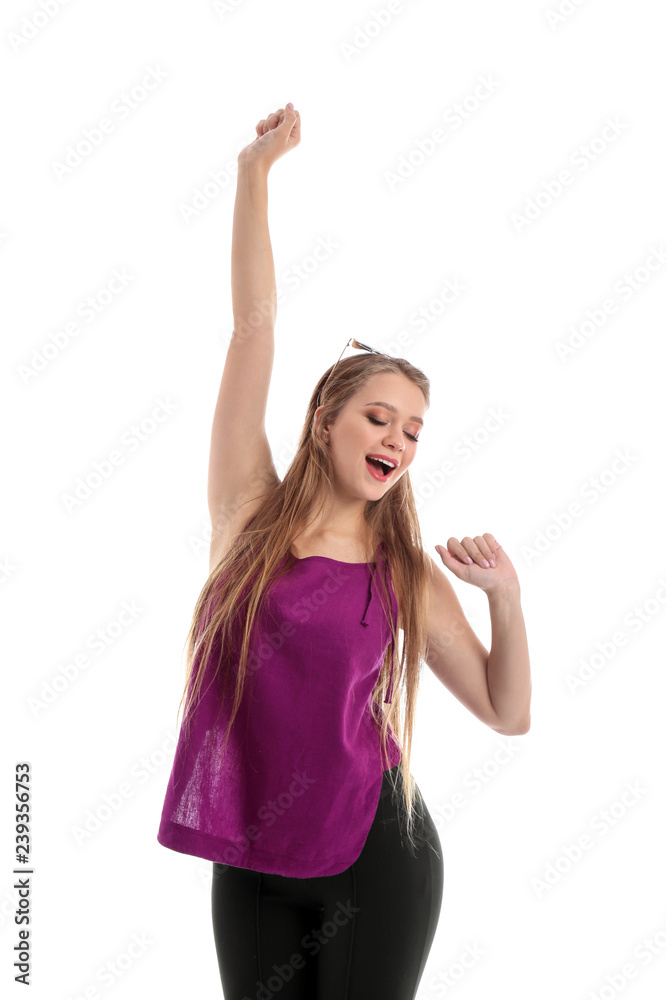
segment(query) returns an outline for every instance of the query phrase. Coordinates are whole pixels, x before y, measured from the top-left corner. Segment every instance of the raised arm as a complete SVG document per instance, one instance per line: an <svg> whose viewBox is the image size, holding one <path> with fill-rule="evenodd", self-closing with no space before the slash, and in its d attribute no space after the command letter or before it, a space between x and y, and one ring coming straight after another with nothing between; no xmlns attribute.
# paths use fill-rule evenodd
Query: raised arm
<svg viewBox="0 0 666 1000"><path fill-rule="evenodd" d="M288 106L256 124L257 138L239 154L236 198L233 221L231 268L234 329L228 349L213 420L208 477L208 503L212 526L211 564L250 516L265 491L279 482L265 429L265 415L274 355L274 328L276 316L276 290L274 265L267 218L268 174L273 162L300 141L300 115Z"/></svg>

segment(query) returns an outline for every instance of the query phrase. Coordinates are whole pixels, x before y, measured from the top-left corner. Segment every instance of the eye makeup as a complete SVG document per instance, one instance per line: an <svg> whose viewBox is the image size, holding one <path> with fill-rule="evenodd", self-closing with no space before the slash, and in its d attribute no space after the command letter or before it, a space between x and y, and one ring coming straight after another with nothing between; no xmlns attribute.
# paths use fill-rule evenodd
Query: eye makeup
<svg viewBox="0 0 666 1000"><path fill-rule="evenodd" d="M386 426L386 422L382 422L370 415L367 415L368 418L373 424L377 425ZM409 432L405 432L407 437L416 443L418 443L418 437L408 433Z"/></svg>

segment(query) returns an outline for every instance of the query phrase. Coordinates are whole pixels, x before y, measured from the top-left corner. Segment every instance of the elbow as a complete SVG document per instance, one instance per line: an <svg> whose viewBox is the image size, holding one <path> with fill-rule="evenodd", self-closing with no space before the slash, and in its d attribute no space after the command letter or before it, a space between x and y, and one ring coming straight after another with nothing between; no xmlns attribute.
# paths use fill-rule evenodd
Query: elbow
<svg viewBox="0 0 666 1000"><path fill-rule="evenodd" d="M528 715L527 719L512 727L507 731L506 735L523 735L530 731L531 723L531 719Z"/></svg>
<svg viewBox="0 0 666 1000"><path fill-rule="evenodd" d="M531 723L531 717L529 716L524 720L508 724L504 723L492 724L491 727L496 732L502 735L511 736L523 735L530 731Z"/></svg>

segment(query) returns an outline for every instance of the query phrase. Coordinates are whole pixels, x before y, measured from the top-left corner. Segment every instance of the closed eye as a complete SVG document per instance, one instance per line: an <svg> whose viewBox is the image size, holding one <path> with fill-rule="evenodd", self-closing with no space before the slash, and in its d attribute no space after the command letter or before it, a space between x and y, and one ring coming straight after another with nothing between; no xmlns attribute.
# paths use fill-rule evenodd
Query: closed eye
<svg viewBox="0 0 666 1000"><path fill-rule="evenodd" d="M382 422L369 415L368 414L368 418L373 424L377 425L386 426L386 422ZM418 437L408 433L409 432L405 432L407 436L413 441L418 443Z"/></svg>

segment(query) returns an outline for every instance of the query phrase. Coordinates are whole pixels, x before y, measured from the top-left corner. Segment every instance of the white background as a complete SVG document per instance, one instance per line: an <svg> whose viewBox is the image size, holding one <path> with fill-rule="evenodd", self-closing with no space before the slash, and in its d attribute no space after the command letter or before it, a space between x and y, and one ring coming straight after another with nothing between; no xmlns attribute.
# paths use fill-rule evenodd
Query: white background
<svg viewBox="0 0 666 1000"><path fill-rule="evenodd" d="M599 1L551 3L305 3L44 2L3 4L0 271L3 285L1 610L3 625L3 813L0 903L3 981L14 977L14 766L32 762L32 997L221 996L210 918L210 862L164 849L155 838L172 759L190 613L208 572L206 483L211 422L231 327L230 257L236 157L261 119L292 100L302 116L302 142L269 176L269 221L280 301L267 427L281 477L293 456L312 387L351 335L410 360L431 378L432 401L411 475L427 551L450 538L493 532L519 571L533 675L532 730L509 741L481 724L424 668L412 769L440 831L446 868L442 912L418 997L643 998L661 995L666 974L662 679L666 558L663 536L663 353L666 253L663 35L658 4ZM487 649L491 640L487 598L450 575L465 612ZM116 449L125 461L71 508L66 499ZM107 116L115 127L75 165L59 171L68 153ZM593 845L573 864L565 854L586 834ZM129 276L123 290L106 297L114 269ZM91 323L76 310L91 295L100 309ZM441 300L448 281L465 287L452 304ZM109 985L98 977L108 962L123 970ZM115 103L133 92L134 108L122 118ZM575 689L569 683L593 657L595 665ZM97 629L107 637L101 654L88 645ZM126 961L134 934L150 943ZM169 415L155 424L150 414L167 400ZM313 252L325 240L336 245L322 261ZM133 449L126 434L139 426L143 440ZM468 779L477 767L485 780L477 792ZM572 182L556 191L555 180L567 168ZM475 446L467 458L459 447L466 434ZM558 529L570 504L580 515ZM87 651L88 666L63 672ZM443 818L456 793L466 802ZM78 335L59 337L75 321Z"/></svg>

